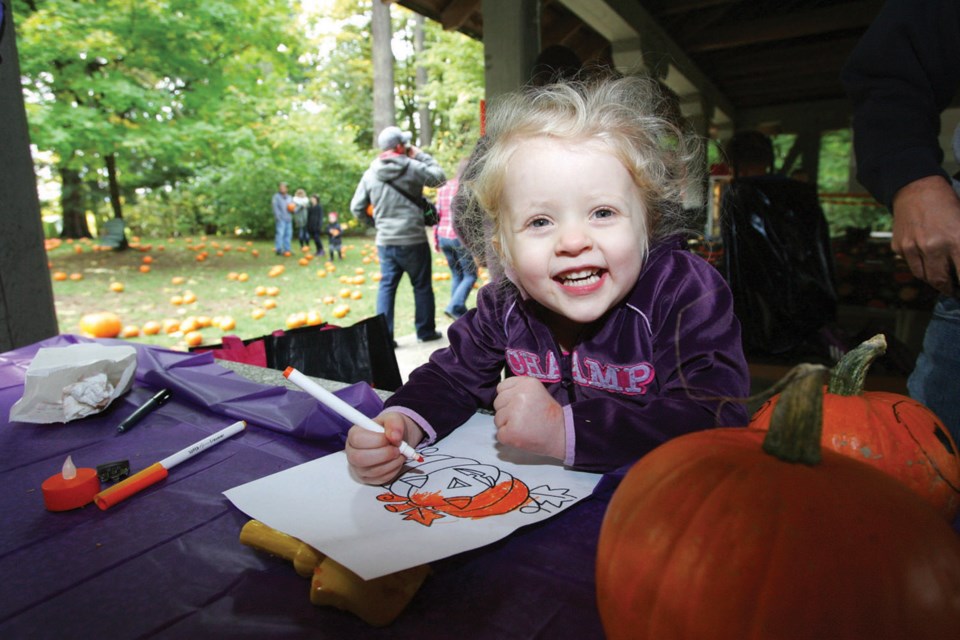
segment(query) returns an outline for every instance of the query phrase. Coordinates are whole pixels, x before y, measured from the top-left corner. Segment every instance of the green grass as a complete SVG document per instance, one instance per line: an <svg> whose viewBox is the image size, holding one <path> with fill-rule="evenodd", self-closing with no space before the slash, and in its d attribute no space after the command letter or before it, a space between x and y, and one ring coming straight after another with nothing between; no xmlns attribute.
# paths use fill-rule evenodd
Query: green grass
<svg viewBox="0 0 960 640"><path fill-rule="evenodd" d="M290 257L275 257L272 241L199 236L192 238L142 238L124 251L94 250L95 241L81 240L47 248L60 333L79 333L82 315L103 310L117 313L125 326L143 327L147 322L207 317L211 319L231 316L237 327L227 331L213 325L200 329L203 344L216 344L225 333L251 339L286 327L289 315L317 311L324 322L345 326L375 314L379 269L372 237L348 237L344 239L344 260L334 262L334 271L326 269L327 257L316 256L305 266L299 265L300 252ZM403 277L396 299L395 329L398 336L413 332L414 304L409 278ZM129 339L179 349L187 349L183 331L161 332L153 336L142 335ZM450 295L449 280L433 280L439 315ZM442 254L434 253L434 274L449 274ZM189 292L196 296L195 303L175 305L171 299ZM266 300L275 300L276 308L266 310L261 319L253 318L254 309L263 309ZM360 268L365 280L362 284L344 283L340 278L357 276ZM348 304L348 315L338 319L332 314L335 306ZM256 295L257 287L278 287L278 295ZM82 279L57 281L55 273L82 274ZM341 298L341 291L360 292L360 299ZM276 264L284 267L282 274L272 277L268 273ZM111 291L111 283L122 283L123 292ZM148 260L149 272L139 270ZM174 278L184 278L183 284L174 284ZM205 251L207 255L201 262L196 258Z"/></svg>

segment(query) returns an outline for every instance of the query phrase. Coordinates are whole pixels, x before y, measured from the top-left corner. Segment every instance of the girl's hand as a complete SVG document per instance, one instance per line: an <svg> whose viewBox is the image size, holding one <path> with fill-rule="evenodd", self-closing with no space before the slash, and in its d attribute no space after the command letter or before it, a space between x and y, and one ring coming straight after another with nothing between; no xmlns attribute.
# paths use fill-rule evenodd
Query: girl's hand
<svg viewBox="0 0 960 640"><path fill-rule="evenodd" d="M562 406L550 396L543 384L534 378L524 376L510 377L498 384L494 406L495 411L494 422L497 429L497 439L501 443L562 460L565 456L565 426Z"/></svg>
<svg viewBox="0 0 960 640"><path fill-rule="evenodd" d="M384 484L394 479L400 472L406 461L405 457L399 452L399 445L404 439L413 447L423 439L424 433L413 420L401 413L386 411L373 420L384 427L386 433L376 433L355 425L350 428L345 449L352 474L363 483L375 485Z"/></svg>

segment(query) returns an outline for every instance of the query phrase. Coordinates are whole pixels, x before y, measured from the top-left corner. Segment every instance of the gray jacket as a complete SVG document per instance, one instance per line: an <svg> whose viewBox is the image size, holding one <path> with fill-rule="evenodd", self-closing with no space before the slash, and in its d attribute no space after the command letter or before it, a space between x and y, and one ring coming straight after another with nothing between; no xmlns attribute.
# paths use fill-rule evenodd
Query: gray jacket
<svg viewBox="0 0 960 640"><path fill-rule="evenodd" d="M413 158L390 151L385 151L378 156L364 173L350 203L350 211L359 219L365 219L367 206L373 204L375 226L377 230L376 244L397 246L418 244L429 242L424 227L421 209L401 193L384 182L390 180L413 197L420 195L424 186L438 186L446 180L443 170L430 155L421 151Z"/></svg>

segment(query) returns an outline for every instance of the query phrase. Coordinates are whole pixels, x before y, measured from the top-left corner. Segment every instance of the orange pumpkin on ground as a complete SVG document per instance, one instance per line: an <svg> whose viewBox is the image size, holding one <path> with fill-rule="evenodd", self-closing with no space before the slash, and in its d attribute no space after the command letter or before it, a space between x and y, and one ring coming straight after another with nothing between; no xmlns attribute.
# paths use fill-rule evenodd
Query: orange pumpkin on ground
<svg viewBox="0 0 960 640"><path fill-rule="evenodd" d="M203 337L201 332L195 330L185 333L184 340L187 345L192 347L199 346L203 341Z"/></svg>
<svg viewBox="0 0 960 640"><path fill-rule="evenodd" d="M144 323L142 328L142 332L146 335L155 335L159 334L162 328L161 324L156 321L152 320Z"/></svg>
<svg viewBox="0 0 960 640"><path fill-rule="evenodd" d="M670 440L642 458L631 469L613 495L601 527L596 564L597 606L609 640L709 638L715 640L914 638L955 638L960 627L960 539L943 518L902 484L876 469L820 446L824 368L806 365L782 394L767 433L756 429L724 428L701 431Z"/></svg>
<svg viewBox="0 0 960 640"><path fill-rule="evenodd" d="M823 446L871 465L901 481L934 506L951 522L960 509L960 452L944 425L935 414L919 402L900 394L862 390L870 364L887 349L883 334L871 338L846 354L834 368L829 383L824 392ZM780 396L774 396L756 412L750 423L751 428L766 429Z"/></svg>
<svg viewBox="0 0 960 640"><path fill-rule="evenodd" d="M98 338L113 338L119 335L123 326L121 321L118 315L112 312L96 312L82 316L80 322L80 328L83 333Z"/></svg>

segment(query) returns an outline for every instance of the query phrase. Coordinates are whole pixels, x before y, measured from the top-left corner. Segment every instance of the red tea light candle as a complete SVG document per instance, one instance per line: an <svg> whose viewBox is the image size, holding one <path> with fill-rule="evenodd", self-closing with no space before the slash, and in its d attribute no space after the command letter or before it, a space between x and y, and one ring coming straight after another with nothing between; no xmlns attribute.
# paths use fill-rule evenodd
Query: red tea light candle
<svg viewBox="0 0 960 640"><path fill-rule="evenodd" d="M92 502L95 495L100 491L100 482L95 469L89 468L76 468L69 455L63 465L61 473L50 477L42 483L41 487L46 509L50 511L65 511L81 507Z"/></svg>

